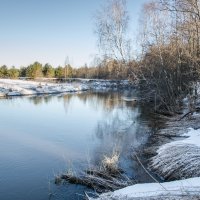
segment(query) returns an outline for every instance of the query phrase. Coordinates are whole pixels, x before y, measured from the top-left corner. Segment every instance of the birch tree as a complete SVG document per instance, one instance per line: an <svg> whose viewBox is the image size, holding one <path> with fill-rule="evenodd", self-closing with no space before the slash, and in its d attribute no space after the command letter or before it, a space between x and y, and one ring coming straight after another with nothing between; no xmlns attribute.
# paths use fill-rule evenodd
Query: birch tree
<svg viewBox="0 0 200 200"><path fill-rule="evenodd" d="M103 53L105 55L109 58L113 58L117 60L117 61L121 61L125 62L129 57L130 53L130 41L128 38L127 34L129 17L128 14L126 7L126 1L124 0L109 0L106 5L102 7L97 11L96 20L96 29L95 31L98 37L98 40L99 46Z"/></svg>

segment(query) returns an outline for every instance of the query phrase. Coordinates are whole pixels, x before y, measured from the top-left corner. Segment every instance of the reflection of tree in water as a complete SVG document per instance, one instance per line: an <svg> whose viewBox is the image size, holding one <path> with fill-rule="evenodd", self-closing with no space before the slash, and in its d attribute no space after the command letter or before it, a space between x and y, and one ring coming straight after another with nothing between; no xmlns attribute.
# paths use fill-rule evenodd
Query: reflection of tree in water
<svg viewBox="0 0 200 200"><path fill-rule="evenodd" d="M90 92L74 94L68 94L64 96L64 106L67 107L65 106L69 107L69 104L72 98L77 98L82 101L85 105L87 105L94 106L92 107L97 110L100 108L98 107L103 108L104 111L109 112L113 110L114 108L119 107L128 107L133 108L134 104L133 102L126 102L122 100L122 93L116 92L112 92Z"/></svg>
<svg viewBox="0 0 200 200"><path fill-rule="evenodd" d="M87 92L86 93L68 94L64 95L63 98L65 110L67 111L70 106L70 102L71 102L73 98L77 98L83 103L86 105L92 106L95 110L102 109L103 107L103 110L109 112L116 107L121 105L122 103L122 101L120 97L120 94L113 93L109 93Z"/></svg>
<svg viewBox="0 0 200 200"><path fill-rule="evenodd" d="M110 111L115 107L121 104L121 100L120 95L119 93L115 93L109 92L111 93L95 92L91 92L89 93L85 93L78 95L78 98L83 101L86 105L88 104L93 106L93 108L98 109L100 107L104 109L104 111Z"/></svg>
<svg viewBox="0 0 200 200"><path fill-rule="evenodd" d="M140 146L147 137L145 127L141 127L139 119L140 117L140 107L133 102L128 102L123 100L121 96L128 96L134 95L129 93L113 92L88 92L86 93L72 94L63 96L64 102L65 110L70 107L69 105L73 98L76 98L86 105L92 106L93 109L98 110L103 110L104 115L103 120L99 122L96 128L94 137L99 139L96 146L91 158L93 163L97 163L101 160L103 155L108 154L112 154L114 148L122 152L121 154L130 153L130 149L133 144L135 148L136 147Z"/></svg>
<svg viewBox="0 0 200 200"><path fill-rule="evenodd" d="M73 94L65 94L64 96L60 96L60 98L63 98L65 112L67 113L70 107L71 102L75 95Z"/></svg>
<svg viewBox="0 0 200 200"><path fill-rule="evenodd" d="M46 104L50 102L52 98L52 96L48 95L46 96L37 96L31 97L28 99L32 102L33 102L34 105L39 105L43 103L47 103Z"/></svg>
<svg viewBox="0 0 200 200"><path fill-rule="evenodd" d="M95 133L95 135L99 140L99 144L96 149L94 153L95 154L94 158L94 162L97 163L101 160L103 155L112 154L113 150L113 149L117 149L121 154L121 157L128 156L132 147L137 148L146 141L146 140L148 136L146 133L146 127L141 127L139 122L138 121L138 117L140 114L139 110L137 107L134 109L130 109L126 107L127 108L121 109L115 109L110 113L106 117L105 119L98 123Z"/></svg>
<svg viewBox="0 0 200 200"><path fill-rule="evenodd" d="M67 110L70 104L71 100L74 95L75 94L68 94L62 95L62 94L60 95L44 95L29 97L29 101L33 103L35 105L39 105L44 103L47 104L51 102L52 100L56 98L59 101L64 101L64 107L67 112Z"/></svg>
<svg viewBox="0 0 200 200"><path fill-rule="evenodd" d="M115 108L118 107L125 107L134 108L134 103L132 102L127 102L123 101L122 97L123 93L126 93L126 91L120 92L115 92L111 91L109 92L88 92L78 93L74 94L74 93L69 94L51 95L45 95L30 97L29 100L35 104L33 105L39 105L43 103L47 103L46 104L50 103L53 99L53 98L57 98L57 100L63 101L65 110L67 112L69 108L73 98L77 98L86 105L89 105L93 107L93 108L97 110L100 108L109 113L111 111Z"/></svg>

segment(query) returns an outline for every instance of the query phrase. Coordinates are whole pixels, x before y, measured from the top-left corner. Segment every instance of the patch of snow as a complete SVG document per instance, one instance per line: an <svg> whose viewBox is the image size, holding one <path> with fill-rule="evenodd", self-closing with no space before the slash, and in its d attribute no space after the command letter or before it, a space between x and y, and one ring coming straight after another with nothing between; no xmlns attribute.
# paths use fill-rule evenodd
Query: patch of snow
<svg viewBox="0 0 200 200"><path fill-rule="evenodd" d="M194 130L196 129L190 128L189 128L187 133L183 134L182 136L188 137L184 139L179 141L174 141L166 144L159 148L157 152L158 154L173 146L177 146L187 144L196 145L194 146L200 147L200 129Z"/></svg>
<svg viewBox="0 0 200 200"><path fill-rule="evenodd" d="M200 177L195 177L197 178L192 178L183 180L167 182L161 184L157 183L152 183L138 184L131 186L112 192L100 195L101 196L97 199L99 200L114 199L127 199L132 198L130 199L138 198L149 197L153 197L156 199L160 199L158 198L162 196L166 196L191 195L200 194Z"/></svg>
<svg viewBox="0 0 200 200"><path fill-rule="evenodd" d="M184 144L188 144L195 145L195 146L200 147L200 129L194 130L196 129L190 128L189 128L187 133L183 134L182 136L188 137L184 139L179 141L174 141L166 144L159 148L157 152L158 154L163 151L164 151L168 148L173 147L171 146L176 146Z"/></svg>
<svg viewBox="0 0 200 200"><path fill-rule="evenodd" d="M188 133L187 133L183 135L189 137L185 139L181 141L181 142L194 145L198 147L200 147L200 129L194 130L196 129L190 128L189 129Z"/></svg>
<svg viewBox="0 0 200 200"><path fill-rule="evenodd" d="M10 92L9 92L5 95L10 96L20 96L22 94L18 91L12 91Z"/></svg>
<svg viewBox="0 0 200 200"><path fill-rule="evenodd" d="M194 130L196 129L190 128L189 128L187 133L186 133L182 135L188 137L182 140L176 141L175 141L168 143L160 147L157 151L157 155L152 158L151 161L152 161L150 166L156 173L160 175L166 179L173 179L174 177L182 179L184 178L199 177L200 175L200 158L199 160L200 154L200 129Z"/></svg>

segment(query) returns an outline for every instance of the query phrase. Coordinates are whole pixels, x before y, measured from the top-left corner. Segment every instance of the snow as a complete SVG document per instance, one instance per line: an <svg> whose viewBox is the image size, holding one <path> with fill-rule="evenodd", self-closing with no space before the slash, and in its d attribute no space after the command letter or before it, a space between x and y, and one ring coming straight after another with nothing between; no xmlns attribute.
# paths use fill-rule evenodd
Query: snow
<svg viewBox="0 0 200 200"><path fill-rule="evenodd" d="M165 177L169 177L176 173L176 174L180 173L180 178L185 180L180 180L168 182L160 183L150 183L138 184L131 186L112 192L100 195L98 199L99 200L113 199L118 200L124 199L128 200L131 199L131 200L139 198L142 199L142 198L161 199L161 197L166 196L170 199L182 199L183 195L190 197L188 199L193 199L189 196L197 195L200 196L200 171L199 173L200 165L199 157L200 155L200 129L189 128L186 133L182 134L185 138L182 140L174 141L166 144L160 147L157 151L157 155L152 158L152 168L161 174Z"/></svg>
<svg viewBox="0 0 200 200"><path fill-rule="evenodd" d="M67 83L58 84L56 83L38 82L34 81L18 80L4 79L0 79L0 97L7 96L16 96L27 95L46 94L51 94L69 92L74 92L87 90L89 89L86 85L82 83L74 85Z"/></svg>
<svg viewBox="0 0 200 200"><path fill-rule="evenodd" d="M182 178L199 177L200 175L200 170L199 172L200 164L200 129L194 130L196 129L190 128L189 128L187 132L188 133L183 134L186 138L182 140L170 142L160 147L157 151L157 155L152 158L150 167L157 173L166 179L173 179L174 177L178 178Z"/></svg>
<svg viewBox="0 0 200 200"><path fill-rule="evenodd" d="M184 135L184 136L188 136L189 137L181 141L183 143L195 145L195 146L200 147L200 129L194 130L196 129L190 128L189 127L189 132L185 134Z"/></svg>
<svg viewBox="0 0 200 200"><path fill-rule="evenodd" d="M161 152L166 150L167 149L172 147L173 146L183 145L188 144L193 145L197 147L200 147L200 129L194 130L196 129L190 128L189 127L188 132L185 133L181 136L185 136L186 138L182 140L176 141L171 142L164 145L158 149L157 153L159 154Z"/></svg>
<svg viewBox="0 0 200 200"><path fill-rule="evenodd" d="M183 180L167 182L161 184L157 183L152 183L138 184L131 186L112 192L100 195L101 196L97 199L99 200L114 199L128 199L148 197L158 197L155 199L159 199L159 197L164 196L171 196L192 195L196 195L200 193L200 177L195 177L197 178L192 178Z"/></svg>
<svg viewBox="0 0 200 200"><path fill-rule="evenodd" d="M130 85L129 81L124 80L120 81L98 80L82 79L78 81L80 82L70 83L62 83L60 84L56 83L52 83L41 81L41 82L21 80L4 79L0 79L0 97L7 96L31 95L44 94L53 94L69 92L73 92L89 90L89 89L96 90L102 90L115 89L129 86Z"/></svg>

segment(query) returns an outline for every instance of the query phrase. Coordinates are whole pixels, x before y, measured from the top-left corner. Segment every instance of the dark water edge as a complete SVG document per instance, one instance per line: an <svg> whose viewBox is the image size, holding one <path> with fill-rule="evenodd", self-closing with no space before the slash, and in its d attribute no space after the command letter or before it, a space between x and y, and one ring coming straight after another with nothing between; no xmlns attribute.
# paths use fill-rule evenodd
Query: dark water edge
<svg viewBox="0 0 200 200"><path fill-rule="evenodd" d="M0 135L1 139L0 146L0 173L3 174L0 178L0 199L8 200L15 199L39 199L82 199L84 191L92 191L84 186L70 184L60 185L54 185L54 176L68 169L79 171L88 167L88 163L94 165L98 165L103 155L111 153L116 144L119 145L121 150L120 165L129 177L134 178L140 182L152 182L148 175L143 171L136 161L131 159L131 149L138 149L147 142L150 134L156 125L156 121L149 105L142 104L123 100L125 96L131 98L136 96L135 91L118 91L110 92L87 92L76 94L55 95L55 96L50 95L31 97L21 97L5 99L0 99L0 109L2 114L0 117Z"/></svg>

